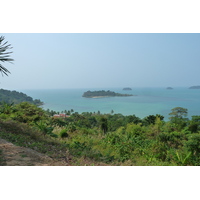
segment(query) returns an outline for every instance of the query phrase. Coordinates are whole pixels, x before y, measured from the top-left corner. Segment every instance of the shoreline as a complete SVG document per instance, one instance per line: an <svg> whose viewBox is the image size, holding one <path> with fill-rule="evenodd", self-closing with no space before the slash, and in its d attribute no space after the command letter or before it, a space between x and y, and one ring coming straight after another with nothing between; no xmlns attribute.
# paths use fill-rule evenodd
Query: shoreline
<svg viewBox="0 0 200 200"><path fill-rule="evenodd" d="M93 96L91 97L83 97L86 98L101 98L114 97L130 97L128 96ZM133 96L138 96L136 95L130 95Z"/></svg>
<svg viewBox="0 0 200 200"><path fill-rule="evenodd" d="M101 98L112 97L110 96L95 96L91 97L87 97L90 98Z"/></svg>

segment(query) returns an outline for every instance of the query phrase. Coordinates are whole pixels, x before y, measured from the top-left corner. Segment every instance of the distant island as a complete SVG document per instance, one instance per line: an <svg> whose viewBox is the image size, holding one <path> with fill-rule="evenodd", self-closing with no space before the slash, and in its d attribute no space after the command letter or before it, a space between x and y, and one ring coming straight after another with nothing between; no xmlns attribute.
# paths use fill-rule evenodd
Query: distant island
<svg viewBox="0 0 200 200"><path fill-rule="evenodd" d="M190 89L200 89L200 86L192 86L190 87L188 88Z"/></svg>
<svg viewBox="0 0 200 200"><path fill-rule="evenodd" d="M13 91L2 89L0 89L0 104L2 104L2 102L8 103L12 103L17 104L23 102L28 102L38 106L43 105L43 102L42 102L38 99L33 100L33 98L21 92Z"/></svg>
<svg viewBox="0 0 200 200"><path fill-rule="evenodd" d="M132 90L132 89L128 87L124 87L126 88L123 88L123 90Z"/></svg>
<svg viewBox="0 0 200 200"><path fill-rule="evenodd" d="M129 94L124 94L116 93L112 91L108 90L109 91L102 90L100 91L91 91L83 92L85 93L81 96L83 97L90 98L94 98L109 97L124 97L133 96L135 95Z"/></svg>
<svg viewBox="0 0 200 200"><path fill-rule="evenodd" d="M165 89L170 89L168 90L174 89L172 87L168 87Z"/></svg>

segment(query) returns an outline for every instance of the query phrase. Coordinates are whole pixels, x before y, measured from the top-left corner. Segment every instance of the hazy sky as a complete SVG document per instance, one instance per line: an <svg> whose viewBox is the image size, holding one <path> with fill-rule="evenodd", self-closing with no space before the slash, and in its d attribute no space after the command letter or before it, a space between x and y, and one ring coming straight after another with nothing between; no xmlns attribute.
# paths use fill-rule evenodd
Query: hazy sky
<svg viewBox="0 0 200 200"><path fill-rule="evenodd" d="M13 47L13 52L12 57L15 61L14 64L6 63L2 64L9 69L11 73L8 77L5 76L0 78L0 87L6 89L14 90L21 89L28 89L83 88L98 88L121 87L168 87L200 85L200 81L199 77L200 71L200 34L185 34L181 33L177 34L151 34L145 33L141 34L137 33L104 33L77 34L67 33L44 33L38 34L22 33L11 33L7 34L2 34L5 38Z"/></svg>

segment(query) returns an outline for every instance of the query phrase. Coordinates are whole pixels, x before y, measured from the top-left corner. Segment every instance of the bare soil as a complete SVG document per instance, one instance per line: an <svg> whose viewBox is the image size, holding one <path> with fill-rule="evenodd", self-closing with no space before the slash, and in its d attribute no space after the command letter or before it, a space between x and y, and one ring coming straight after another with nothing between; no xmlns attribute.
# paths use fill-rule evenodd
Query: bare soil
<svg viewBox="0 0 200 200"><path fill-rule="evenodd" d="M2 165L7 166L64 166L69 165L64 161L66 160L60 161L58 161L53 159L49 157L44 154L38 152L29 148L21 147L15 145L5 140L0 138L0 150L2 150L2 154L3 160Z"/></svg>

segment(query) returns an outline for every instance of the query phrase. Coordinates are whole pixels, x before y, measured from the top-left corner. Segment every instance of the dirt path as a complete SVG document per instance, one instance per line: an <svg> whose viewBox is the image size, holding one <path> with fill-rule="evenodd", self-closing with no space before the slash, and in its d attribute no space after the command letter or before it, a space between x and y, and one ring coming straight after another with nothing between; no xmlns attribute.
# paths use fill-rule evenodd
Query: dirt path
<svg viewBox="0 0 200 200"><path fill-rule="evenodd" d="M29 148L21 147L15 145L6 141L6 140L0 138L0 150L2 150L3 161L3 165L10 166L65 166L67 165L65 161L61 162L62 161L56 161L49 157L36 151Z"/></svg>

